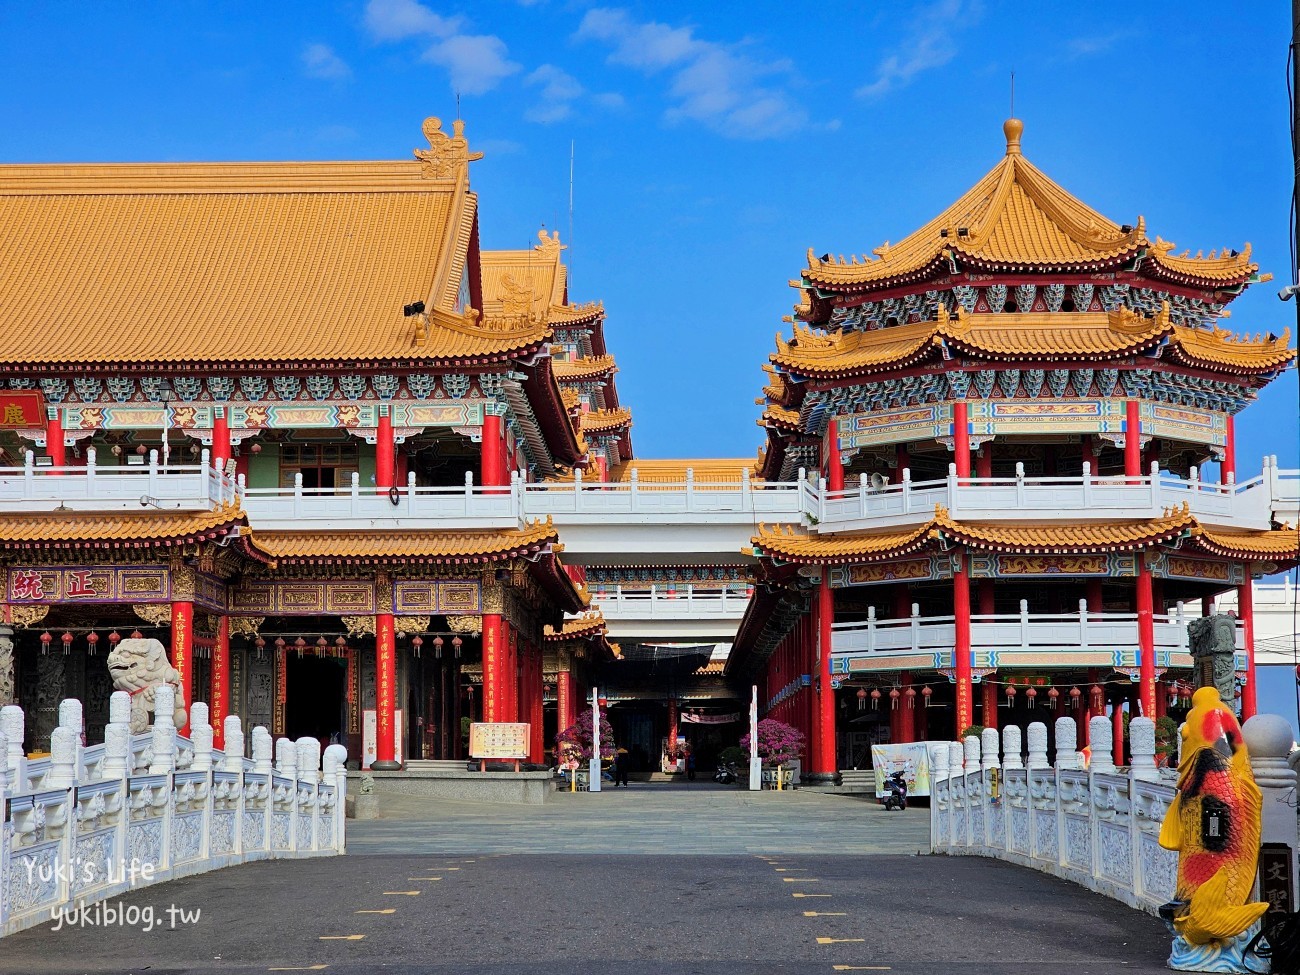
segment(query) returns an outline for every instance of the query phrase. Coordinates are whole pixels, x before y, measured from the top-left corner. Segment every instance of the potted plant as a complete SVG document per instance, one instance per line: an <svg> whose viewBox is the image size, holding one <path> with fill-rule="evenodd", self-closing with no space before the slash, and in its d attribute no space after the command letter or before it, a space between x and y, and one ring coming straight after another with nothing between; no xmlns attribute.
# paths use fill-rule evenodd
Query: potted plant
<svg viewBox="0 0 1300 975"><path fill-rule="evenodd" d="M1156 742L1156 761L1157 767L1168 767L1174 764L1177 756L1178 724L1172 717L1162 716L1156 720L1155 726Z"/></svg>
<svg viewBox="0 0 1300 975"><path fill-rule="evenodd" d="M773 770L777 789L782 789L785 779L784 765L800 757L806 742L806 737L802 732L790 725L774 719L764 719L757 724L757 752L764 766ZM741 740L741 748L748 752L750 745L750 736L748 732Z"/></svg>
<svg viewBox="0 0 1300 975"><path fill-rule="evenodd" d="M570 771L575 782L587 782L587 764L593 756L593 721L591 708L583 708L574 724L556 735L556 750L559 767ZM613 760L615 753L614 733L603 708L600 712L600 758L602 762Z"/></svg>

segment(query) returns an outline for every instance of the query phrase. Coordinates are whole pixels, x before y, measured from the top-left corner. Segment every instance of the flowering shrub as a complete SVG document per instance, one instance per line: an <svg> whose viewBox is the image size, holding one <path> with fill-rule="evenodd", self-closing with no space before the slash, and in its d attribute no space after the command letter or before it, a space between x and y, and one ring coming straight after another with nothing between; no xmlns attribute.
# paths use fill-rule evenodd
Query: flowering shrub
<svg viewBox="0 0 1300 975"><path fill-rule="evenodd" d="M557 754L561 764L572 761L585 762L592 758L592 708L582 708L574 725L559 733L556 738ZM603 761L614 758L615 750L612 727L608 720L606 711L600 710L600 756Z"/></svg>
<svg viewBox="0 0 1300 975"><path fill-rule="evenodd" d="M779 767L798 758L805 746L806 738L802 732L788 724L774 719L765 719L758 722L757 729L758 742L757 747L758 754L764 765L771 767ZM741 740L741 747L748 752L750 745L750 737L748 733Z"/></svg>

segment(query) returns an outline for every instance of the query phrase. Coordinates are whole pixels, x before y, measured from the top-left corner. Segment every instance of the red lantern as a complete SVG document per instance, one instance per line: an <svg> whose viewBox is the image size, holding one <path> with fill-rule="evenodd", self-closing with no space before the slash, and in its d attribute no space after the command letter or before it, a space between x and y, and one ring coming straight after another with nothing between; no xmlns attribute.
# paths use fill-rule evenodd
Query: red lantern
<svg viewBox="0 0 1300 975"><path fill-rule="evenodd" d="M456 659L459 659L463 640L458 636L454 636L451 642L453 647Z"/></svg>
<svg viewBox="0 0 1300 975"><path fill-rule="evenodd" d="M411 646L414 651L416 657L421 657L421 651L424 641L418 634L411 639Z"/></svg>
<svg viewBox="0 0 1300 975"><path fill-rule="evenodd" d="M1059 690L1055 687L1051 687L1048 692L1049 708L1055 710L1057 706L1058 699L1060 694Z"/></svg>
<svg viewBox="0 0 1300 975"><path fill-rule="evenodd" d="M329 644L324 635L320 636L316 642L316 657L323 657L326 649Z"/></svg>
<svg viewBox="0 0 1300 975"><path fill-rule="evenodd" d="M914 688L909 686L906 690L904 694L906 702L907 709L914 709L915 705L916 691Z"/></svg>
<svg viewBox="0 0 1300 975"><path fill-rule="evenodd" d="M443 638L439 635L434 638L432 642L435 652L435 657L440 660L441 654L444 643Z"/></svg>
<svg viewBox="0 0 1300 975"><path fill-rule="evenodd" d="M864 688L859 688L856 693L858 705L858 710L864 710L866 706L866 701L868 694Z"/></svg>
<svg viewBox="0 0 1300 975"><path fill-rule="evenodd" d="M1104 709L1104 689L1099 685L1093 685L1089 692L1090 696L1092 710L1099 713Z"/></svg>
<svg viewBox="0 0 1300 975"><path fill-rule="evenodd" d="M1075 686L1071 688L1069 695L1071 708L1078 708L1082 694L1082 693L1079 687Z"/></svg>
<svg viewBox="0 0 1300 975"><path fill-rule="evenodd" d="M878 710L880 700L882 696L881 691L877 688L873 688L870 693L871 703L872 710Z"/></svg>
<svg viewBox="0 0 1300 975"><path fill-rule="evenodd" d="M41 634L40 639L42 646L42 653L47 653L53 638L51 634L47 631Z"/></svg>
<svg viewBox="0 0 1300 975"><path fill-rule="evenodd" d="M96 632L92 631L87 636L87 642L89 646L89 653L92 655L96 654L97 650L97 644L100 639L99 635Z"/></svg>
<svg viewBox="0 0 1300 975"><path fill-rule="evenodd" d="M334 641L337 648L341 650L345 650L347 646L346 639L342 636L340 636Z"/></svg>
<svg viewBox="0 0 1300 975"><path fill-rule="evenodd" d="M130 638L136 640L143 639L142 634L137 628L131 634Z"/></svg>
<svg viewBox="0 0 1300 975"><path fill-rule="evenodd" d="M889 693L889 695L891 702L891 710L897 709L900 696L901 696L897 687L893 687Z"/></svg>
<svg viewBox="0 0 1300 975"><path fill-rule="evenodd" d="M115 648L121 639L120 634L115 630L108 635L108 640L110 644L110 649Z"/></svg>
<svg viewBox="0 0 1300 975"><path fill-rule="evenodd" d="M1027 707L1033 709L1036 705L1037 690L1033 686L1029 686L1026 691Z"/></svg>
<svg viewBox="0 0 1300 975"><path fill-rule="evenodd" d="M1013 707L1017 691L1014 685L1008 684L1005 688L1004 692L1007 699L1007 707Z"/></svg>
<svg viewBox="0 0 1300 975"><path fill-rule="evenodd" d="M69 651L73 640L73 636L70 632L65 631L61 638L63 649L65 656Z"/></svg>
<svg viewBox="0 0 1300 975"><path fill-rule="evenodd" d="M925 707L930 707L932 694L933 693L932 688L928 686L923 687L921 692L924 702Z"/></svg>
<svg viewBox="0 0 1300 975"><path fill-rule="evenodd" d="M304 649L307 645L307 644L303 636L299 636L294 642L298 657L301 658Z"/></svg>

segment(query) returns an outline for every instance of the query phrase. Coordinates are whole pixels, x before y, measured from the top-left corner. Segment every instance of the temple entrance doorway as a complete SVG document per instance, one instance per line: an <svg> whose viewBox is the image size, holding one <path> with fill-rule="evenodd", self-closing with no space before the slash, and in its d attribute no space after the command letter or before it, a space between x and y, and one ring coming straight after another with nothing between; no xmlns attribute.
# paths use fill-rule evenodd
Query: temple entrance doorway
<svg viewBox="0 0 1300 975"><path fill-rule="evenodd" d="M298 657L291 653L286 661L286 686L285 735L291 739L307 736L316 738L324 744L347 741L343 734L346 728L346 660L341 658L308 656Z"/></svg>

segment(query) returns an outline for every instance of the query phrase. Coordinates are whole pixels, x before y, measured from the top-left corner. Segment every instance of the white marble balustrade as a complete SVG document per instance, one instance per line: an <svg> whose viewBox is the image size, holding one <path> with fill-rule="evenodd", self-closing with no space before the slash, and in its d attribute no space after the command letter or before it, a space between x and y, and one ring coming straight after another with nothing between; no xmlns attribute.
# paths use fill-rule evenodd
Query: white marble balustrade
<svg viewBox="0 0 1300 975"><path fill-rule="evenodd" d="M195 702L190 711L191 738L180 738L172 721L171 688L158 689L158 718L147 733L130 735L130 697L124 692L113 693L104 743L82 747L82 711L78 701L63 702L49 757L29 762L23 752L24 713L17 705L0 708L0 796L8 800L0 840L0 936L48 922L58 911L115 897L135 888L253 860L336 855L345 852L344 818L346 749L334 744L322 751L316 739L280 740L284 760L273 768L271 734L260 726L251 731L252 759L244 758L244 734L238 716L224 719L225 750L214 749L207 705Z"/></svg>

